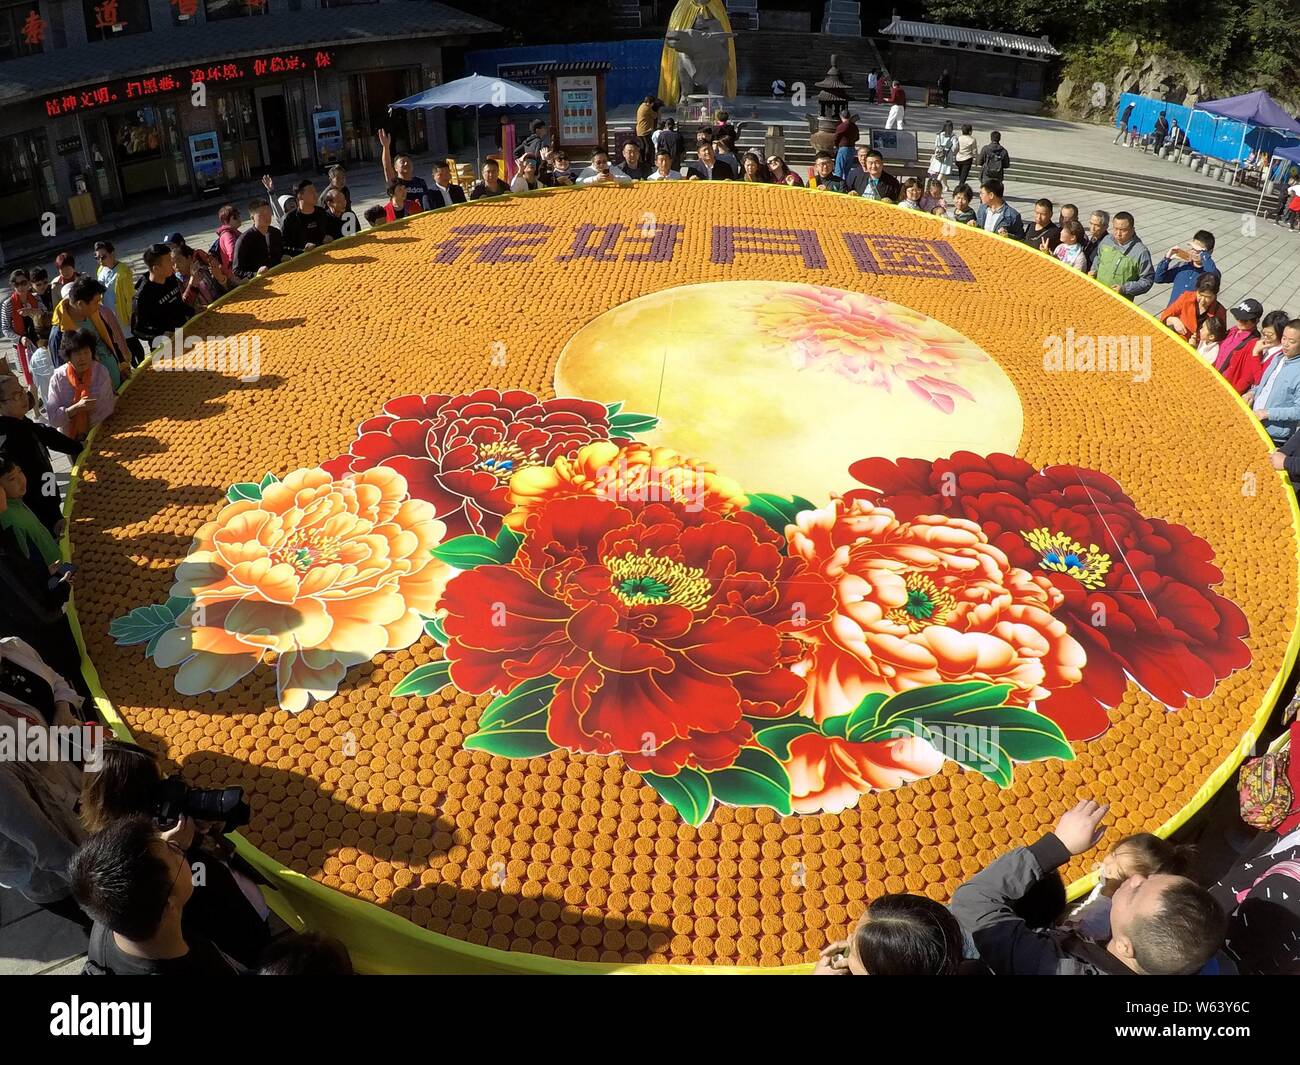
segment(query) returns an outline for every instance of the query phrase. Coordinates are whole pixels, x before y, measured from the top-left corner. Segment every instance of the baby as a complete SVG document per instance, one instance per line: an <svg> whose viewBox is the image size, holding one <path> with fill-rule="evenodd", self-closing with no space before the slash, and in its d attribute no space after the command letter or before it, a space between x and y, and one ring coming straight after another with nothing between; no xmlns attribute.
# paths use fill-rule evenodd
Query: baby
<svg viewBox="0 0 1300 1065"><path fill-rule="evenodd" d="M1199 355L1208 362L1213 364L1217 358L1219 351L1219 345L1226 335L1226 329L1223 321L1215 316L1209 316L1204 322L1199 333L1197 350Z"/></svg>
<svg viewBox="0 0 1300 1065"><path fill-rule="evenodd" d="M1140 833L1118 841L1102 861L1098 885L1086 899L1074 907L1061 922L1061 927L1072 930L1082 937L1099 942L1109 941L1111 933L1111 898L1122 883L1134 875L1149 876L1160 874L1185 875L1191 848L1173 844L1150 833Z"/></svg>

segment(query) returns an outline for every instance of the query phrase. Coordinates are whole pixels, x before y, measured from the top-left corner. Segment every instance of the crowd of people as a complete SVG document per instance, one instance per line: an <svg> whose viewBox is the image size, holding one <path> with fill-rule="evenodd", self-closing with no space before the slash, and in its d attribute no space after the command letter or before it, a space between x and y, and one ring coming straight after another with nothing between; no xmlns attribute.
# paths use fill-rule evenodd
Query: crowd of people
<svg viewBox="0 0 1300 1065"><path fill-rule="evenodd" d="M277 198L271 178L244 217L233 203L219 209L216 239L203 251L175 232L143 252L144 273L135 278L107 239L94 244L95 271L80 271L71 250L55 257L53 275L42 267L14 271L0 310L0 329L11 348L0 382L0 588L7 600L0 624L0 727L50 728L95 721L64 607L75 569L62 559L58 541L65 525L50 453L78 456L92 428L111 415L118 394L157 338L176 329L232 288L295 256L358 231L345 169L336 165L322 197L309 179ZM143 747L107 739L97 766L0 760L0 883L87 929L87 972L121 974L351 973L343 944L319 935L272 934L257 872L238 859L226 836L233 822L194 816L176 796L188 793ZM1238 892L1217 893L1190 878L1187 851L1146 833L1113 842L1101 860L1097 890L1069 906L1059 868L1101 843L1106 806L1084 800L1036 843L1013 849L959 887L948 907L923 896L895 894L875 898L846 936L829 943L816 965L817 974L1130 974L1231 973L1252 952ZM1005 199L1004 177L1012 162L996 130L981 147L970 126L943 125L923 178L891 175L880 153L860 143L854 115L843 113L832 150L818 151L807 187L891 203L1018 240L1132 299L1161 283L1171 285L1169 305L1157 316L1243 395L1275 443L1274 466L1300 477L1300 320L1248 297L1224 310L1213 233L1203 230L1154 261L1128 212L1093 211L1085 224L1077 206L1038 199L1028 222ZM805 185L782 157L737 152L737 131L724 111L696 133L694 158L686 161L684 136L647 96L634 138L578 170L536 120L505 177L492 159L468 193L442 160L425 181L385 133L380 137L387 201L362 212L371 226L458 203L541 188L664 180L724 180ZM978 194L968 183L978 166Z"/></svg>

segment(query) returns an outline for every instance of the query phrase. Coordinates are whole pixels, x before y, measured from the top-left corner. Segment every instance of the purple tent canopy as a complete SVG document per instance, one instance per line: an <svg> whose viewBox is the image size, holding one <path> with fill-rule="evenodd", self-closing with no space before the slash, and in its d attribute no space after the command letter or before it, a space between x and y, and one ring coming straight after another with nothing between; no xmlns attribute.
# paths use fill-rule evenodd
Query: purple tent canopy
<svg viewBox="0 0 1300 1065"><path fill-rule="evenodd" d="M1244 95L1196 104L1195 109L1220 117L1232 119L1254 126L1283 131L1300 135L1300 123L1288 113L1264 90L1258 90Z"/></svg>

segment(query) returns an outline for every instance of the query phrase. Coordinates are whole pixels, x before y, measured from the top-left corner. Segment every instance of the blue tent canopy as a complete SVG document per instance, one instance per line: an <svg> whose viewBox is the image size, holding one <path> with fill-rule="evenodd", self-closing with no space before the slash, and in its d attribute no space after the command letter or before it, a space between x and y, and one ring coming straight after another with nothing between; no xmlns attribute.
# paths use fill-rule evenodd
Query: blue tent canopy
<svg viewBox="0 0 1300 1065"><path fill-rule="evenodd" d="M477 166L481 169L481 157L479 153L477 111L482 107L517 108L545 107L548 100L544 94L509 80L474 74L467 77L431 88L398 101L389 105L389 110L398 109L425 110L452 107L472 107L476 108L475 137Z"/></svg>
<svg viewBox="0 0 1300 1065"><path fill-rule="evenodd" d="M546 95L509 80L474 74L464 78L425 90L389 105L389 109L428 109L452 107L541 107L547 104Z"/></svg>
<svg viewBox="0 0 1300 1065"><path fill-rule="evenodd" d="M1274 150L1273 158L1281 158L1293 163L1300 165L1300 145L1283 147Z"/></svg>
<svg viewBox="0 0 1300 1065"><path fill-rule="evenodd" d="M1196 109L1223 118L1231 119L1253 126L1300 135L1300 123L1288 113L1264 90L1258 90L1247 94L1198 104Z"/></svg>

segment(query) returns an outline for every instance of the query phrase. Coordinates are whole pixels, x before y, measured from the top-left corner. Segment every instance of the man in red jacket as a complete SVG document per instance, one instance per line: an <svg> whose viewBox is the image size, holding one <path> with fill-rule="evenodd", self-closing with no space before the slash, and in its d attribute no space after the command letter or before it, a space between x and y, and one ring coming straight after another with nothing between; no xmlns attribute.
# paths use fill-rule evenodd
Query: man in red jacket
<svg viewBox="0 0 1300 1065"><path fill-rule="evenodd" d="M1240 394L1244 394L1257 384L1262 376L1263 366L1258 357L1253 354L1256 340L1260 337L1257 325L1263 314L1263 308L1259 301L1248 297L1232 308L1231 312L1236 322L1220 344L1218 357L1215 362L1215 367Z"/></svg>

